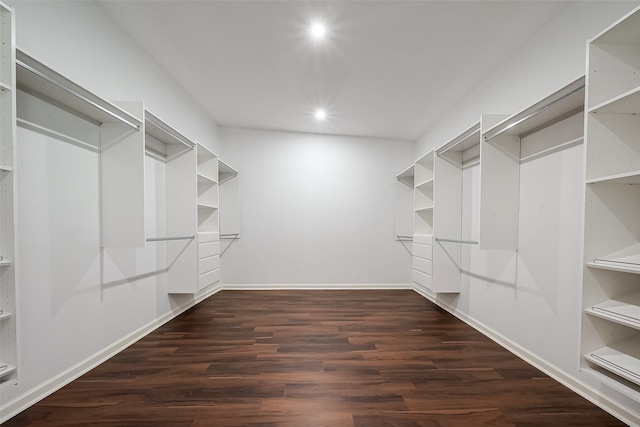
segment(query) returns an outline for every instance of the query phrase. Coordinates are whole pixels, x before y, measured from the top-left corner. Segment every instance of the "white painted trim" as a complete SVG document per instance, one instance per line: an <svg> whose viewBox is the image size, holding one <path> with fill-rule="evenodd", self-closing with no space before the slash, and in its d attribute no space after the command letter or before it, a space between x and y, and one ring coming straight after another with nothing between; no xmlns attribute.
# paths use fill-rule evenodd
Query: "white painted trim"
<svg viewBox="0 0 640 427"><path fill-rule="evenodd" d="M186 304L175 308L160 317L155 319L124 337L92 355L84 360L10 401L0 407L0 424L1 424L83 375L155 330L205 299L221 290L222 286L218 284L198 295Z"/></svg>
<svg viewBox="0 0 640 427"><path fill-rule="evenodd" d="M464 322L520 358L602 409L606 411L628 425L635 425L640 426L640 414L636 413L605 396L589 385L583 382L552 364L532 353L525 348L465 313L459 311L455 308L437 299L436 294L431 294L414 284L414 291Z"/></svg>
<svg viewBox="0 0 640 427"><path fill-rule="evenodd" d="M408 283L401 283L399 284L226 284L222 285L222 290L363 290L386 289L413 289L412 285Z"/></svg>

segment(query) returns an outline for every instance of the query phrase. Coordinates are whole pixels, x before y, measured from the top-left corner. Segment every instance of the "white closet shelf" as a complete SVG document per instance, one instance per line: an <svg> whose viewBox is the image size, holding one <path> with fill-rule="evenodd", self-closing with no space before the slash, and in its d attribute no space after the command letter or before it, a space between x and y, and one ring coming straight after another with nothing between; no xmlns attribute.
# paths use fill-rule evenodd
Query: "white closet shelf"
<svg viewBox="0 0 640 427"><path fill-rule="evenodd" d="M613 175L595 178L591 178L586 181L587 184L595 184L599 183L608 184L640 184L640 171L631 172Z"/></svg>
<svg viewBox="0 0 640 427"><path fill-rule="evenodd" d="M585 310L587 314L595 316L636 329L640 329L640 291L637 291L617 297L594 306Z"/></svg>
<svg viewBox="0 0 640 427"><path fill-rule="evenodd" d="M599 104L593 107L588 110L589 113L629 114L633 114L635 115L640 114L640 86L639 86L609 100Z"/></svg>
<svg viewBox="0 0 640 427"><path fill-rule="evenodd" d="M238 171L224 162L218 158L218 177L219 185L237 176L238 175Z"/></svg>
<svg viewBox="0 0 640 427"><path fill-rule="evenodd" d="M640 243L635 243L615 252L594 258L591 262L587 263L589 267L602 269L640 274Z"/></svg>
<svg viewBox="0 0 640 427"><path fill-rule="evenodd" d="M39 94L83 115L99 123L121 123L139 131L142 124L139 119L111 103L94 94L49 68L20 50L16 50L16 81L19 88L31 93Z"/></svg>
<svg viewBox="0 0 640 427"><path fill-rule="evenodd" d="M218 209L218 207L211 204L204 203L202 202L198 202L197 204L198 208L201 208L209 210L214 210Z"/></svg>
<svg viewBox="0 0 640 427"><path fill-rule="evenodd" d="M583 76L564 87L558 91L533 105L507 118L484 132L483 137L485 141L490 140L497 136L502 134L524 136L540 128L577 113L584 109L584 98L585 80Z"/></svg>
<svg viewBox="0 0 640 427"><path fill-rule="evenodd" d="M168 125L156 116L151 113L147 110L145 110L145 134L152 136L154 138L168 147L172 146L171 155L174 156L189 149L194 149L195 143L191 141L186 137Z"/></svg>
<svg viewBox="0 0 640 427"><path fill-rule="evenodd" d="M10 166L4 165L0 165L0 171L8 172L12 172L13 170L14 169Z"/></svg>
<svg viewBox="0 0 640 427"><path fill-rule="evenodd" d="M13 90L12 89L11 85L3 82L0 82L0 90L3 91L9 92Z"/></svg>
<svg viewBox="0 0 640 427"><path fill-rule="evenodd" d="M410 188L414 188L415 181L414 166L415 165L412 165L400 173L396 176L397 180L410 187Z"/></svg>
<svg viewBox="0 0 640 427"><path fill-rule="evenodd" d="M0 378L6 377L7 376L13 373L16 369L16 367L12 365L0 362Z"/></svg>
<svg viewBox="0 0 640 427"><path fill-rule="evenodd" d="M604 369L630 381L637 385L640 385L640 342L637 335L629 339L599 349L593 352L587 353L584 357L590 362Z"/></svg>
<svg viewBox="0 0 640 427"><path fill-rule="evenodd" d="M201 173L197 173L197 179L199 184L214 184L218 182L214 179L214 178Z"/></svg>
<svg viewBox="0 0 640 427"><path fill-rule="evenodd" d="M436 155L441 155L447 152L462 152L480 143L480 122L478 122L448 143L436 150Z"/></svg>
<svg viewBox="0 0 640 427"><path fill-rule="evenodd" d="M11 265L12 263L11 259L3 258L1 259L0 260L0 267L6 267Z"/></svg>
<svg viewBox="0 0 640 427"><path fill-rule="evenodd" d="M432 211L433 209L433 204L429 205L423 206L418 206L415 208L415 212L419 212Z"/></svg>
<svg viewBox="0 0 640 427"><path fill-rule="evenodd" d="M423 181L415 184L416 189L417 188L424 187L433 186L434 179L433 178L429 178L429 179Z"/></svg>
<svg viewBox="0 0 640 427"><path fill-rule="evenodd" d="M3 311L4 312L0 313L0 321L6 320L12 317L12 313L11 312Z"/></svg>

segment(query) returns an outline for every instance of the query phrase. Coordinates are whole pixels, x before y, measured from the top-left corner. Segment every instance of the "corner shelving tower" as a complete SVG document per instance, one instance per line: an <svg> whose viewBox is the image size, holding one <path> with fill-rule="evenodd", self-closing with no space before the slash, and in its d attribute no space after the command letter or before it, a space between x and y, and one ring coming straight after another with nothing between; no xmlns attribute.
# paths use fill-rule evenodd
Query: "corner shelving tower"
<svg viewBox="0 0 640 427"><path fill-rule="evenodd" d="M425 290L431 290L432 261L433 257L432 245L433 235L433 217L434 203L433 199L434 189L434 152L430 151L415 162L414 169L414 224L413 247L413 281Z"/></svg>
<svg viewBox="0 0 640 427"><path fill-rule="evenodd" d="M585 190L585 229L582 337L582 369L606 377L636 401L640 401L640 80L640 8L638 8L588 42Z"/></svg>
<svg viewBox="0 0 640 427"><path fill-rule="evenodd" d="M14 19L12 10L0 2L0 325L1 329L0 340L0 381L1 385L10 384L15 384L17 380L17 321L16 316L17 300L16 296L15 229L15 161L14 157L16 112Z"/></svg>

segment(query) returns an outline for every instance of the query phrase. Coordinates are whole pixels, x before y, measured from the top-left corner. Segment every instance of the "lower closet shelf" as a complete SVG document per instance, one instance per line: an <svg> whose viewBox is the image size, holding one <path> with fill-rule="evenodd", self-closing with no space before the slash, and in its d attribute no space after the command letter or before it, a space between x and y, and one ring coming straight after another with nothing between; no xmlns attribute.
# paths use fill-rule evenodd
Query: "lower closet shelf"
<svg viewBox="0 0 640 427"><path fill-rule="evenodd" d="M636 339L639 337L635 336L633 338L605 347L599 349L585 355L586 360L635 384L640 386L640 342Z"/></svg>
<svg viewBox="0 0 640 427"><path fill-rule="evenodd" d="M9 375L13 373L16 369L16 367L12 365L0 363L0 379Z"/></svg>
<svg viewBox="0 0 640 427"><path fill-rule="evenodd" d="M640 291L623 295L599 304L585 310L587 314L595 316L614 322L640 330Z"/></svg>

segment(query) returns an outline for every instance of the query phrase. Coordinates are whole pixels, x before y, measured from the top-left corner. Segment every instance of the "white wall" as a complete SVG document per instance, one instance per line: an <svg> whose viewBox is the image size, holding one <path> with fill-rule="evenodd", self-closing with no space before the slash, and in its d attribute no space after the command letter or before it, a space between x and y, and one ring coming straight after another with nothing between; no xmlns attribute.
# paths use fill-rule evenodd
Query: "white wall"
<svg viewBox="0 0 640 427"><path fill-rule="evenodd" d="M17 263L19 300L17 309L19 362L17 384L3 383L0 390L0 418L4 419L46 395L123 345L170 318L204 295L171 296L167 294L165 243L152 243L141 249L110 249L102 251L100 247L100 192L98 151L24 126L19 126L17 146ZM219 145L217 125L186 96L172 80L114 25L108 16L93 2L11 2L16 11L17 45L32 56L89 90L108 100L143 100L148 109L184 134L218 151ZM165 185L166 165L148 157L145 161L145 217L148 236L164 235ZM50 106L34 107L33 100L20 94L19 117L29 113L29 121L49 123L48 114L54 114L56 129L64 134L80 127L82 131L72 135L91 143L99 140L98 128Z"/></svg>
<svg viewBox="0 0 640 427"><path fill-rule="evenodd" d="M396 186L395 176L411 163L414 144L410 142L242 129L221 127L221 137L226 159L239 170L238 187L240 202L240 238L222 256L222 275L224 284L410 284L410 255L395 237L394 203Z"/></svg>
<svg viewBox="0 0 640 427"><path fill-rule="evenodd" d="M501 342L506 344L576 389L590 394L593 399L605 401L609 408L621 414L640 413L640 404L624 396L605 382L580 371L580 322L582 307L581 291L583 215L583 145L576 145L522 163L520 169L520 222L518 251L481 251L476 248L464 248L463 285L460 295L440 295L439 302ZM511 60L495 69L477 88L434 124L417 143L416 158L433 148L439 147L479 120L481 114L513 114L554 92L585 73L586 41L611 24L640 3L635 2L573 2L529 42L512 55ZM479 207L479 169L475 167L464 171L464 239L477 240Z"/></svg>

